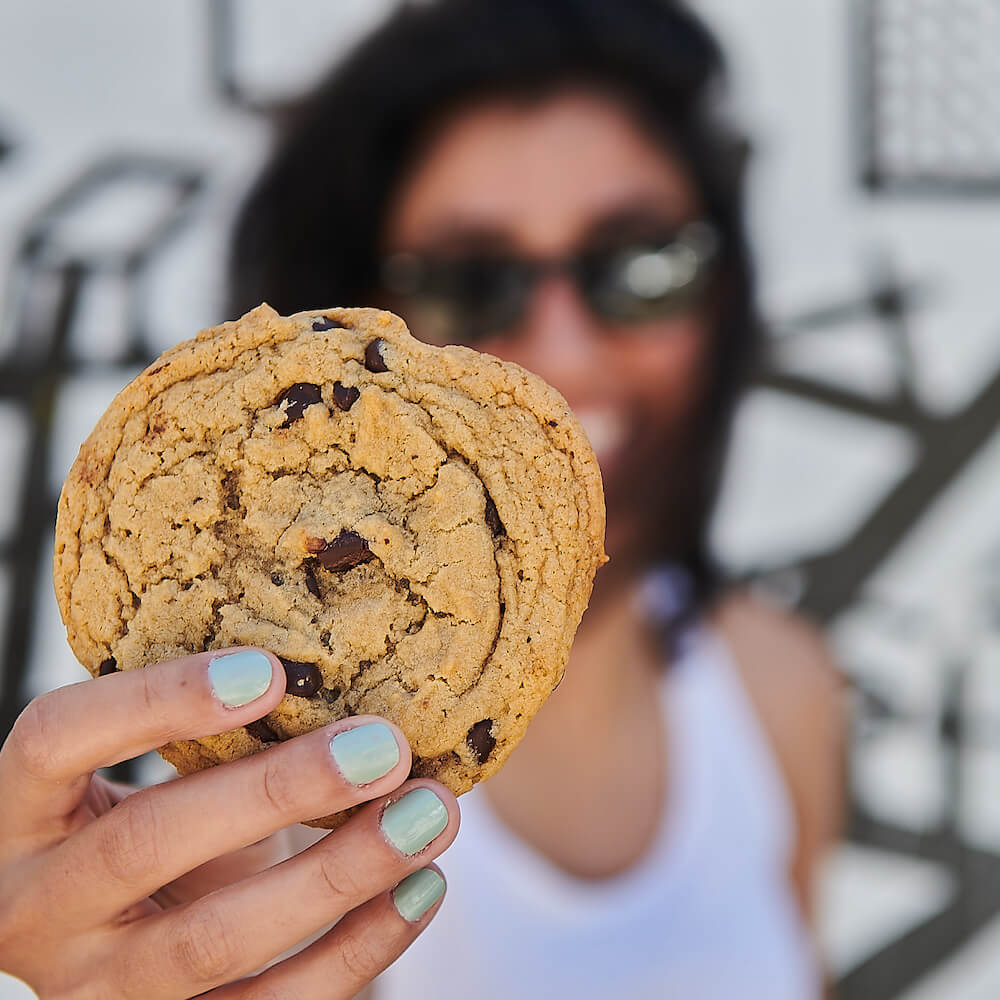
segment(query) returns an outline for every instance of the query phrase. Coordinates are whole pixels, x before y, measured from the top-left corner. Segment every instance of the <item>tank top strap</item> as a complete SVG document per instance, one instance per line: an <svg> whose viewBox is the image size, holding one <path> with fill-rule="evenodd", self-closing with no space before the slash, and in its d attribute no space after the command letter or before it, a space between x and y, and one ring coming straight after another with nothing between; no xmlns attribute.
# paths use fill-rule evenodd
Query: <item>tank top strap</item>
<svg viewBox="0 0 1000 1000"><path fill-rule="evenodd" d="M687 629L681 644L681 655L667 682L667 698L676 701L673 723L684 731L678 740L682 748L680 766L701 772L691 780L696 787L710 792L715 800L704 812L710 819L717 839L729 821L738 822L746 835L752 831L762 854L769 856L773 864L787 865L797 837L795 814L777 757L761 724L730 647L719 630L701 620Z"/></svg>

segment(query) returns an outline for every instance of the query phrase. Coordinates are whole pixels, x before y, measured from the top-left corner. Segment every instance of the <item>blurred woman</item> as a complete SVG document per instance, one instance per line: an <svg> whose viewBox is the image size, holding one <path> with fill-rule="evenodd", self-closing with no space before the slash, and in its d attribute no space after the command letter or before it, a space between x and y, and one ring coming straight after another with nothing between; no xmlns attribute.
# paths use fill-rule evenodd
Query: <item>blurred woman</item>
<svg viewBox="0 0 1000 1000"><path fill-rule="evenodd" d="M835 673L818 633L803 621L725 585L709 554L706 540L732 413L759 346L750 261L742 227L742 144L715 112L723 68L716 42L685 7L660 0L447 0L407 5L365 41L295 112L242 211L233 242L231 315L266 300L280 311L375 303L399 312L419 339L469 345L524 365L559 389L582 421L602 466L608 508L607 565L600 571L563 680L501 773L461 799L463 831L445 859L450 897L430 930L377 982L377 997L661 997L801 999L819 994L821 976L809 933L817 862L837 831L840 808L840 721Z"/></svg>

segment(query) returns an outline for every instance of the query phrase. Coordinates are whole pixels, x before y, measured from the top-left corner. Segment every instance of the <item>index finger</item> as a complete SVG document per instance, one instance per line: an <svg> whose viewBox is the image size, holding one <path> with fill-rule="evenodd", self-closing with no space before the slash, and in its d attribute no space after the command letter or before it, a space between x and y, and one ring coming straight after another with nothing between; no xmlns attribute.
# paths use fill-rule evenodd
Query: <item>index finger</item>
<svg viewBox="0 0 1000 1000"><path fill-rule="evenodd" d="M135 757L169 742L223 733L256 720L276 706L285 692L285 675L278 657L256 648L234 648L200 653L137 670L115 673L55 690L32 701L17 720L0 753L0 788L5 804L0 823L7 835L22 836L57 826L81 803L94 770Z"/></svg>

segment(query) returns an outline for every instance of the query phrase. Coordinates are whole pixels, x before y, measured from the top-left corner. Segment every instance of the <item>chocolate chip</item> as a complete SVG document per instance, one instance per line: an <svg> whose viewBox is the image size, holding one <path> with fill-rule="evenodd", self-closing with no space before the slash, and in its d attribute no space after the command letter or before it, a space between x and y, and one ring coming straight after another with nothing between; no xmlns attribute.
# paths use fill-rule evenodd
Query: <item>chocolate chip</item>
<svg viewBox="0 0 1000 1000"><path fill-rule="evenodd" d="M319 586L315 576L311 568L307 564L305 571L306 586L310 593L318 599L321 599L321 594Z"/></svg>
<svg viewBox="0 0 1000 1000"><path fill-rule="evenodd" d="M336 381L333 385L333 398L334 402L339 409L343 411L349 411L360 396L360 391L355 387L347 387Z"/></svg>
<svg viewBox="0 0 1000 1000"><path fill-rule="evenodd" d="M98 671L99 676L104 676L118 671L117 660L113 657L109 657L100 664Z"/></svg>
<svg viewBox="0 0 1000 1000"><path fill-rule="evenodd" d="M284 402L288 402L285 411L286 419L282 427L287 427L293 422L301 418L306 407L322 401L321 391L318 385L308 383L295 383L283 391L277 398L274 405L280 406Z"/></svg>
<svg viewBox="0 0 1000 1000"><path fill-rule="evenodd" d="M322 331L337 328L345 328L343 324L328 317L323 317L314 321L311 328L315 331Z"/></svg>
<svg viewBox="0 0 1000 1000"><path fill-rule="evenodd" d="M240 510L239 486L237 476L235 472L230 471L226 473L222 480L222 489L224 494L226 507L232 510Z"/></svg>
<svg viewBox="0 0 1000 1000"><path fill-rule="evenodd" d="M322 686L322 675L317 665L313 663L289 660L279 657L285 670L286 678L286 693L302 697L309 697L317 693Z"/></svg>
<svg viewBox="0 0 1000 1000"><path fill-rule="evenodd" d="M369 548L365 539L353 531L343 530L334 540L310 539L307 546L324 568L339 572L344 571L376 558Z"/></svg>
<svg viewBox="0 0 1000 1000"><path fill-rule="evenodd" d="M284 583L284 579L281 573L276 572L272 573L270 578L273 585L278 586L282 586Z"/></svg>
<svg viewBox="0 0 1000 1000"><path fill-rule="evenodd" d="M280 738L268 724L263 720L257 720L246 725L245 728L250 735L261 742L268 743L280 742Z"/></svg>
<svg viewBox="0 0 1000 1000"><path fill-rule="evenodd" d="M376 338L367 345L365 350L364 359L365 368L373 373L385 372L389 370L382 355L382 348L384 341L380 338Z"/></svg>
<svg viewBox="0 0 1000 1000"><path fill-rule="evenodd" d="M341 689L335 687L333 688L321 688L319 694L328 704L334 704L341 697Z"/></svg>
<svg viewBox="0 0 1000 1000"><path fill-rule="evenodd" d="M496 740L492 734L493 719L484 719L472 726L467 735L467 743L474 753L477 761L481 765L486 762L496 745Z"/></svg>
<svg viewBox="0 0 1000 1000"><path fill-rule="evenodd" d="M505 529L501 521L495 504L488 492L486 492L485 519L487 525L490 529L495 538L506 534Z"/></svg>

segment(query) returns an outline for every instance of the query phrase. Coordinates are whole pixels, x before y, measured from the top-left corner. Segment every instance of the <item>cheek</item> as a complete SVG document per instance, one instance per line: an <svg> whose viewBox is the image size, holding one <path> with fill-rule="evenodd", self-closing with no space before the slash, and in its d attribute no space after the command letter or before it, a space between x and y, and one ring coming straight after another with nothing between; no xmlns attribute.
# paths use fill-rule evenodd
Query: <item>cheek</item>
<svg viewBox="0 0 1000 1000"><path fill-rule="evenodd" d="M703 386L707 336L700 322L678 323L658 333L632 339L631 349L627 353L627 378L632 388L632 398L658 426L682 424L685 417L693 411Z"/></svg>

